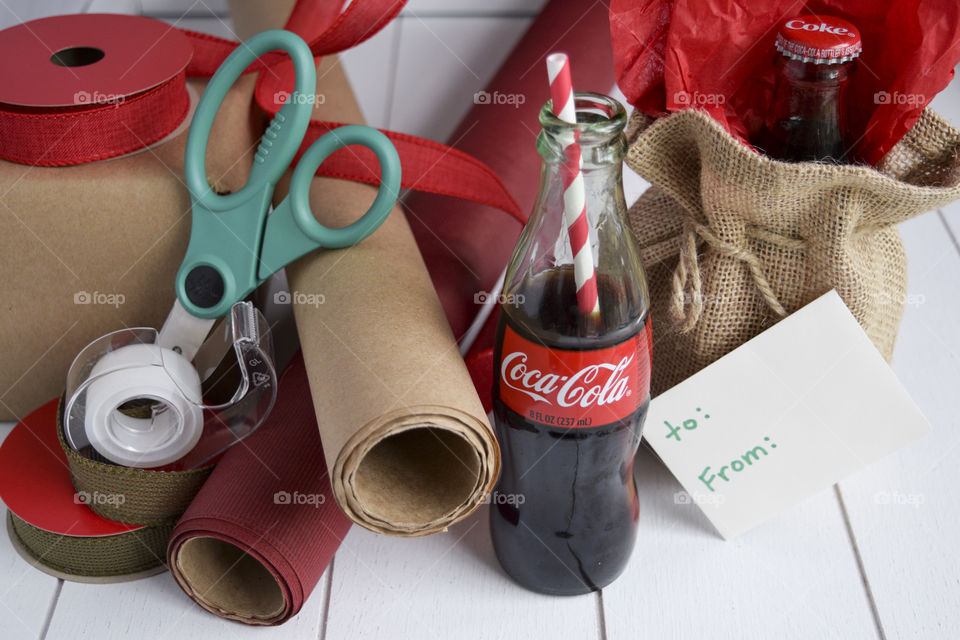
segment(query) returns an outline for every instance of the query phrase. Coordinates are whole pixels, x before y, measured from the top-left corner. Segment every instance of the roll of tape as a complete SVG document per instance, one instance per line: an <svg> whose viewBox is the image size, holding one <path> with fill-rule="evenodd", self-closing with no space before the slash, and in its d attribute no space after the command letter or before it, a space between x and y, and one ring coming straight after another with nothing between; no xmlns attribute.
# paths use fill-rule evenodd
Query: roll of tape
<svg viewBox="0 0 960 640"><path fill-rule="evenodd" d="M203 416L199 376L191 363L178 353L152 344L132 344L105 354L92 369L86 395L84 426L88 439L95 450L111 461L124 466L145 468L161 466L179 459L196 445L203 433ZM139 417L120 410L123 406L142 400L149 401L152 405L149 417Z"/></svg>

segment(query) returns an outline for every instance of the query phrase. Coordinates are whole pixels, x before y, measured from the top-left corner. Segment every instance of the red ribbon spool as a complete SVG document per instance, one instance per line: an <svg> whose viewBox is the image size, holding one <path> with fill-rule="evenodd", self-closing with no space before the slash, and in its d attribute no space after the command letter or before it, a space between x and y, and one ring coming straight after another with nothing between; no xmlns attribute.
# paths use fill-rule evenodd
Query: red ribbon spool
<svg viewBox="0 0 960 640"><path fill-rule="evenodd" d="M185 120L191 103L185 82L185 70L193 55L193 44L184 33L152 19L135 16L107 14L85 14L50 17L11 27L0 34L0 157L14 162L40 166L66 166L119 156L148 146L166 137Z"/></svg>

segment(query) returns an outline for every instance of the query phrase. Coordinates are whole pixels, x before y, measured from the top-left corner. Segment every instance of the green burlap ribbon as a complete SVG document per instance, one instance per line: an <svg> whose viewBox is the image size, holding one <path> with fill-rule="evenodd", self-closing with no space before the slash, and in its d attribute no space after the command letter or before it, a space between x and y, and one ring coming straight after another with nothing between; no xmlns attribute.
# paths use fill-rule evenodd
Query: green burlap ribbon
<svg viewBox="0 0 960 640"><path fill-rule="evenodd" d="M108 496L108 500L88 500L87 504L97 514L107 519L127 524L156 526L175 523L186 509L215 466L213 463L196 469L181 471L154 471L120 466L91 459L74 450L65 441L60 408L58 406L57 419L57 431L60 444L66 455L73 484L79 494L89 496Z"/></svg>
<svg viewBox="0 0 960 640"><path fill-rule="evenodd" d="M144 572L163 564L167 543L173 528L172 524L163 526L145 527L128 532L106 536L77 537L49 532L34 526L8 511L8 526L12 538L40 565L68 576L93 577L117 577Z"/></svg>

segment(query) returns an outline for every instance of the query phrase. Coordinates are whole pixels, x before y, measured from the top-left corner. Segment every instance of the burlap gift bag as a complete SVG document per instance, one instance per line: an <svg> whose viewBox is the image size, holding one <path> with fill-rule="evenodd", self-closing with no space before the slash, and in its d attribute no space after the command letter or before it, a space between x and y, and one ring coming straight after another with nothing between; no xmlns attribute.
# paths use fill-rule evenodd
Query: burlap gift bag
<svg viewBox="0 0 960 640"><path fill-rule="evenodd" d="M960 198L960 133L927 108L918 122L886 156L877 170L866 166L776 162L739 143L706 114L689 109L654 121L635 110L628 131L629 147L626 163L653 185L630 209L630 224L641 247L650 287L654 337L653 394L657 394L673 386L829 290L836 289L882 354L891 359L906 295L906 257L896 224Z"/></svg>

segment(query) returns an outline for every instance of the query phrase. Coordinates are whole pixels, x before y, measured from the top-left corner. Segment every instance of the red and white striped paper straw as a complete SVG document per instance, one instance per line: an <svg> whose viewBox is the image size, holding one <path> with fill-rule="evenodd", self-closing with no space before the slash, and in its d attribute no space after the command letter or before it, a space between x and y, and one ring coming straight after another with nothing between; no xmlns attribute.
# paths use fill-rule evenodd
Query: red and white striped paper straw
<svg viewBox="0 0 960 640"><path fill-rule="evenodd" d="M574 272L578 307L584 315L599 313L597 283L594 259L589 241L589 225L586 214L584 185L580 147L577 142L578 131L570 139L564 141L565 161L562 168L564 211L564 218L574 258ZM576 109L568 56L563 53L553 53L546 58L553 110L558 119L576 124Z"/></svg>

